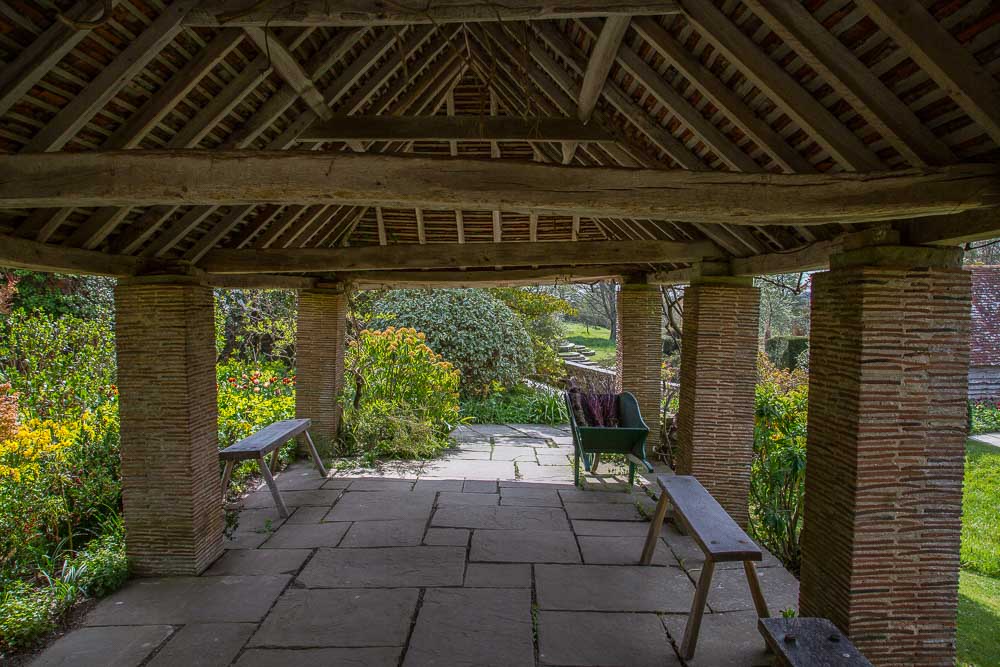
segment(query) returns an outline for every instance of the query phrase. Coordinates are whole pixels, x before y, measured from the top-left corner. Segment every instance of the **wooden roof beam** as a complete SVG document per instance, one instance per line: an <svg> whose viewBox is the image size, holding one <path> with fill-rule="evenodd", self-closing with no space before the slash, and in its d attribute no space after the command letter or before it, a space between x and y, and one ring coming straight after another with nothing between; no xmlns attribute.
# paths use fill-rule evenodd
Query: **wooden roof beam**
<svg viewBox="0 0 1000 667"><path fill-rule="evenodd" d="M723 53L733 66L738 69L785 113L827 150L835 160L848 169L859 171L873 171L885 168L877 156L847 127L818 101L797 81L766 54L711 2L684 0L685 17L697 28L699 33Z"/></svg>
<svg viewBox="0 0 1000 667"><path fill-rule="evenodd" d="M185 25L214 27L225 26L360 26L481 22L496 22L632 15L655 15L676 13L679 9L676 0L506 0L502 3L472 2L465 0L436 0L430 3L419 3L409 6L403 3L373 3L361 0L300 0L280 6L251 0L210 0L201 4L185 18Z"/></svg>
<svg viewBox="0 0 1000 667"><path fill-rule="evenodd" d="M985 164L958 165L932 169L884 172L793 175L561 166L524 162L388 155L276 151L131 151L0 155L0 208L113 205L130 206L177 203L209 205L272 203L371 205L410 208L454 208L644 218L753 225L825 224L832 222L859 222L956 213L1000 205L1000 166Z"/></svg>
<svg viewBox="0 0 1000 667"><path fill-rule="evenodd" d="M782 0L744 0L750 9L837 92L912 165L917 166L953 163L956 159L950 148L927 128L910 108L900 99L834 35L815 19L809 11L799 3ZM921 35L921 41L927 40L927 35Z"/></svg>
<svg viewBox="0 0 1000 667"><path fill-rule="evenodd" d="M247 26L245 30L247 34L281 77L309 107L319 118L327 120L333 116L332 111L310 77L287 47L274 35L268 33L266 28Z"/></svg>
<svg viewBox="0 0 1000 667"><path fill-rule="evenodd" d="M357 271L464 267L471 268L555 266L564 265L603 265L607 264L684 262L721 254L715 245L708 241L693 242L645 241L600 241L557 244L512 242L412 245L365 246L344 248L213 250L203 259L203 269L217 274Z"/></svg>
<svg viewBox="0 0 1000 667"><path fill-rule="evenodd" d="M154 59L167 44L182 30L181 21L197 0L180 0L164 9L152 24L122 50L111 64L101 69L97 76L77 95L23 148L23 152L57 151L61 149L126 85Z"/></svg>
<svg viewBox="0 0 1000 667"><path fill-rule="evenodd" d="M299 137L300 142L319 142L356 140L373 141L496 141L500 142L553 141L600 142L614 141L612 137L597 126L584 124L574 119L564 118L531 118L451 116L351 116L337 118L328 122L314 124Z"/></svg>
<svg viewBox="0 0 1000 667"><path fill-rule="evenodd" d="M0 68L0 116L2 116L40 80L51 70L90 33L89 29L76 29L60 21L56 20L40 35L11 61ZM70 18L80 21L88 21L96 19L104 13L106 3L101 0L80 0L65 14ZM112 0L112 7L119 1Z"/></svg>
<svg viewBox="0 0 1000 667"><path fill-rule="evenodd" d="M974 120L978 123L995 142L1000 144L1000 84L976 59L973 55L954 38L921 4L904 0L859 0L857 4L887 34Z"/></svg>
<svg viewBox="0 0 1000 667"><path fill-rule="evenodd" d="M535 269L444 271L381 271L336 273L336 279L354 284L361 289L394 288L502 287L573 283L615 279L626 273L634 273L637 266L612 266L591 267L548 267Z"/></svg>

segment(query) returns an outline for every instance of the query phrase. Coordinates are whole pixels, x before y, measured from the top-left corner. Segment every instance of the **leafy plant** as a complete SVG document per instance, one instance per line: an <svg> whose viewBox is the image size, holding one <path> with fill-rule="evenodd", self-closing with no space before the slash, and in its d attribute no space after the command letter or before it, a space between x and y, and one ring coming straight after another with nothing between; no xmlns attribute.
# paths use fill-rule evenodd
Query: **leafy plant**
<svg viewBox="0 0 1000 667"><path fill-rule="evenodd" d="M348 378L342 400L345 410L342 442L344 453L353 454L359 453L386 458L426 458L448 445L447 435L459 421L458 391L461 373L425 344L426 335L411 328L389 328L383 331L362 330L356 340L350 341L345 359L345 367Z"/></svg>
<svg viewBox="0 0 1000 667"><path fill-rule="evenodd" d="M998 398L979 400L969 402L970 433L975 434L987 433L1000 431L1000 396Z"/></svg>
<svg viewBox="0 0 1000 667"><path fill-rule="evenodd" d="M548 387L535 384L521 383L509 389L497 385L484 397L471 397L463 398L461 404L461 414L473 423L487 424L508 423L533 424L561 424L569 421L564 401L558 391Z"/></svg>
<svg viewBox="0 0 1000 667"><path fill-rule="evenodd" d="M513 386L532 370L532 345L524 326L511 309L502 302L482 290L470 289L437 289L433 290L395 290L387 293L377 301L373 309L375 313L369 324L370 328L410 327L425 334L427 345L461 371L461 392L467 395L485 395L495 383L505 387Z"/></svg>
<svg viewBox="0 0 1000 667"><path fill-rule="evenodd" d="M797 572L799 567L806 456L806 437L808 393L807 376L801 371L787 371L775 367L765 355L760 355L758 365L759 374L755 397L754 453L751 467L750 534L776 555L790 569Z"/></svg>

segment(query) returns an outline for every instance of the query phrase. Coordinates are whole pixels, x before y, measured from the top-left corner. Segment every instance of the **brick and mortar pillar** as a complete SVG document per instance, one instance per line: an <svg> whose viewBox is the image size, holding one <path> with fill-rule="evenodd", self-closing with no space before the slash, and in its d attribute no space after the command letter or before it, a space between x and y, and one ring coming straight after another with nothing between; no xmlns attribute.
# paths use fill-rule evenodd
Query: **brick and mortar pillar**
<svg viewBox="0 0 1000 667"><path fill-rule="evenodd" d="M635 395L643 418L650 430L646 445L647 456L659 446L660 438L661 369L662 359L662 310L659 286L627 282L622 284L617 296L617 360L621 389Z"/></svg>
<svg viewBox="0 0 1000 667"><path fill-rule="evenodd" d="M954 249L879 247L848 252L831 259L831 270L813 278L806 488L802 545L800 605L801 615L827 617L844 630L875 665L953 665L959 565L970 314L970 276L961 266L961 251Z"/></svg>
<svg viewBox="0 0 1000 667"><path fill-rule="evenodd" d="M677 472L695 476L741 526L746 527L748 522L749 477L752 458L754 429L754 403L760 302L758 290L749 278L705 277L695 281L684 293L684 304L679 398Z"/></svg>
<svg viewBox="0 0 1000 667"><path fill-rule="evenodd" d="M120 402L122 476L127 553L133 571L141 576L199 574L222 553L223 516L218 451L213 290L186 277L121 280L115 290L117 355Z"/></svg>
<svg viewBox="0 0 1000 667"><path fill-rule="evenodd" d="M342 408L338 401L343 386L347 299L346 290L341 286L303 290L299 291L298 308L296 354L296 416L312 420L311 436L321 450L332 443L337 437Z"/></svg>

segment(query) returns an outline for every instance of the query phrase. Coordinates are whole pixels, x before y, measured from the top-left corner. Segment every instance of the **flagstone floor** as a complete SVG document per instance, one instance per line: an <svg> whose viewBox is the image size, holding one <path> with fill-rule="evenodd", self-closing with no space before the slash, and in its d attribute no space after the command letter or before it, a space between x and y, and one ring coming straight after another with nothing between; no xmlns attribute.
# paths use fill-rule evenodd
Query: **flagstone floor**
<svg viewBox="0 0 1000 667"><path fill-rule="evenodd" d="M591 481L585 492L572 486L570 437L564 429L525 425L465 426L455 432L456 448L434 461L334 472L326 479L301 461L276 477L292 515L279 519L266 488L248 495L239 514L239 524L224 553L202 576L136 580L98 604L78 628L52 644L34 665L208 666L236 664L240 667L346 665L352 666L497 665L609 666L682 665L676 654L701 566L701 553L692 540L665 525L652 567L637 566L653 501L641 486L626 494L610 476ZM770 665L758 632L751 598L739 563L717 569L693 665ZM769 554L759 568L764 592L772 613L797 605L798 582Z"/></svg>

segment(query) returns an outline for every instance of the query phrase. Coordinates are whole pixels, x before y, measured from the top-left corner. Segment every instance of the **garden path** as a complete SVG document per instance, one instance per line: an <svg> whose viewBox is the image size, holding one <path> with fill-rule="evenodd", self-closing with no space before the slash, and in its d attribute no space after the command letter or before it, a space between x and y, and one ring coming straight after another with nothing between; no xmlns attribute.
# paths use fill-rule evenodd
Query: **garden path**
<svg viewBox="0 0 1000 667"><path fill-rule="evenodd" d="M266 488L253 492L241 503L239 527L226 543L226 551L202 576L136 580L101 602L85 618L83 626L62 637L40 656L35 665L237 665L241 667L344 664L416 667L423 665L681 665L676 653L701 565L701 553L692 540L665 526L651 567L637 567L654 501L641 486L628 494L613 476L587 480L597 490L579 490L572 485L570 436L565 428L521 425L472 426L455 431L455 447L433 461L389 464L373 469L338 470L324 478L302 461L276 477L292 516L279 519ZM716 576L693 665L769 665L742 569L722 564ZM770 554L759 567L765 597L774 612L797 605L798 583Z"/></svg>
<svg viewBox="0 0 1000 667"><path fill-rule="evenodd" d="M981 443L1000 448L1000 432L993 433L979 434L974 436L970 436L971 439Z"/></svg>

